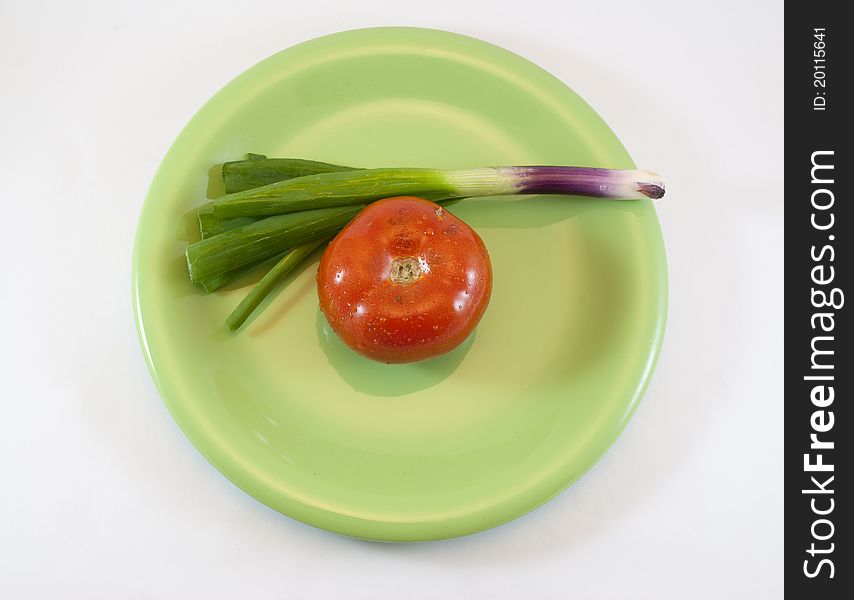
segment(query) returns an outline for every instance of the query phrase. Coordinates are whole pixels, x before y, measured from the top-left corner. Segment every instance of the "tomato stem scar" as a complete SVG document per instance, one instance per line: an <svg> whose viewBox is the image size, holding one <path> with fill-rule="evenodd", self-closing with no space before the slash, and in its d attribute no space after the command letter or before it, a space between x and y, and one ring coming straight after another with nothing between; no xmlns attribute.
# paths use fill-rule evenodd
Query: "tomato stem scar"
<svg viewBox="0 0 854 600"><path fill-rule="evenodd" d="M392 262L389 275L390 280L394 283L407 285L414 282L420 278L421 270L418 260L413 257L397 258Z"/></svg>

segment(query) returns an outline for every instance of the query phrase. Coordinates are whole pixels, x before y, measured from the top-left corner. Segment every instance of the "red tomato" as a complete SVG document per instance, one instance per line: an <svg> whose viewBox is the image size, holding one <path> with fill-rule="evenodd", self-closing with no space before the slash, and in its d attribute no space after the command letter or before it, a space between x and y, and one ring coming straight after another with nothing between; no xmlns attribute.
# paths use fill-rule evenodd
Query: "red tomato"
<svg viewBox="0 0 854 600"><path fill-rule="evenodd" d="M480 321L489 301L492 285L492 272L488 253L481 239L468 225L439 205L417 197L397 197L374 202L364 209L332 240L322 257L317 274L320 307L331 327L345 344L369 358L388 363L414 362L446 353L464 341Z"/></svg>

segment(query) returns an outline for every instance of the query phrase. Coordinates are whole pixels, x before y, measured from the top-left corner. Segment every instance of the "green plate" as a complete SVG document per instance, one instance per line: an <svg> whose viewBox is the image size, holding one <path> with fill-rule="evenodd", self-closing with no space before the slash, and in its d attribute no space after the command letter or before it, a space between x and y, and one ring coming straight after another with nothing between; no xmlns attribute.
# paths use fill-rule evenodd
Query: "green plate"
<svg viewBox="0 0 854 600"><path fill-rule="evenodd" d="M649 201L610 201L564 197L487 198L464 201L451 209L481 233L493 260L494 288L490 306L474 335L450 355L413 365L378 365L351 352L332 335L319 311L314 282L316 255L238 336L227 335L222 321L248 290L238 287L204 296L188 282L182 253L193 231L186 214L208 194L208 172L217 164L252 152L363 166L410 166L461 168L491 165L562 164L625 168L634 166L622 144L597 114L563 83L530 62L500 48L469 37L426 29L383 28L344 32L309 41L268 58L231 81L198 112L179 135L157 171L140 215L133 262L133 290L139 337L157 388L180 427L209 461L247 493L291 518L346 535L378 540L429 540L464 535L498 525L535 508L577 480L605 451L626 424L650 378L663 335L667 294L665 254L655 210Z"/></svg>

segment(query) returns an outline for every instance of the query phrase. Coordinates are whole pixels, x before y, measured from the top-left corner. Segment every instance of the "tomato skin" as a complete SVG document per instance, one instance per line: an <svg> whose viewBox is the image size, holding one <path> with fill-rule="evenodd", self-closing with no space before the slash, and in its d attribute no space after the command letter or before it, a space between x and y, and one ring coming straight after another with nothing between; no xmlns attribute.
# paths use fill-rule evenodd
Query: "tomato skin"
<svg viewBox="0 0 854 600"><path fill-rule="evenodd" d="M323 255L317 272L317 287L321 310L332 328L343 342L362 355L385 363L402 363L419 361L446 353L464 341L478 324L488 304L492 288L492 268L486 248L479 236L465 223L439 205L417 197L397 197L374 202L360 212L330 243Z"/></svg>

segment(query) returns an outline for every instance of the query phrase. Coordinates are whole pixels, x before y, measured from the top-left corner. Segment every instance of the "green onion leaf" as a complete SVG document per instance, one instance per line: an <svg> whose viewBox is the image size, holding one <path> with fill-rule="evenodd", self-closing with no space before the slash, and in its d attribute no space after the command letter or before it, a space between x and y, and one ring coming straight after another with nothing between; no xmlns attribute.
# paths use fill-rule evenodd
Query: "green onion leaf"
<svg viewBox="0 0 854 600"><path fill-rule="evenodd" d="M280 253L307 242L337 232L361 210L361 206L320 209L274 216L251 223L188 245L185 252L191 281L197 283Z"/></svg>
<svg viewBox="0 0 854 600"><path fill-rule="evenodd" d="M301 245L285 253L270 270L254 287L226 319L226 325L232 331L238 330L274 287L276 283L286 276L310 254L317 248L332 239L328 236Z"/></svg>
<svg viewBox="0 0 854 600"><path fill-rule="evenodd" d="M293 178L322 173L354 170L355 168L316 161L286 158L268 158L263 155L249 154L247 160L226 162L222 165L222 175L226 194L238 192Z"/></svg>

